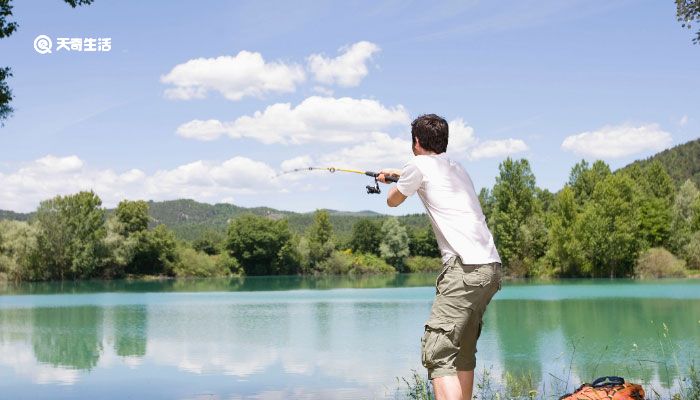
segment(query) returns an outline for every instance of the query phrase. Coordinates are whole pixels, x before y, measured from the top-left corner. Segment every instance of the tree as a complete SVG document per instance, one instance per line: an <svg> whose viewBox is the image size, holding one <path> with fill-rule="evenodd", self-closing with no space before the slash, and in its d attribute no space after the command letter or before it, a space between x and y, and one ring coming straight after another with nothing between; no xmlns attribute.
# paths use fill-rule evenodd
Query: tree
<svg viewBox="0 0 700 400"><path fill-rule="evenodd" d="M0 275L4 274L12 280L17 281L32 279L34 273L29 268L32 264L31 259L32 255L35 251L36 241L36 231L35 227L23 221L0 220Z"/></svg>
<svg viewBox="0 0 700 400"><path fill-rule="evenodd" d="M658 247L667 245L670 237L673 216L672 211L675 189L673 182L665 168L657 159L641 167L638 163L621 172L634 179L639 203L640 230L639 234L645 241L645 247Z"/></svg>
<svg viewBox="0 0 700 400"><path fill-rule="evenodd" d="M106 234L105 225L105 211L101 207L101 199L91 191L65 196L58 196L50 200L43 201L38 208L35 219L38 229L37 238L36 259L43 271L42 279L68 279L87 278L97 275L108 262L108 253L103 241Z"/></svg>
<svg viewBox="0 0 700 400"><path fill-rule="evenodd" d="M195 250L203 252L209 255L216 255L220 253L224 239L223 235L217 231L212 230L208 229L197 239L193 243L192 245Z"/></svg>
<svg viewBox="0 0 700 400"><path fill-rule="evenodd" d="M409 248L411 256L440 257L440 253L434 232L431 226L424 228L412 229L408 231L409 237Z"/></svg>
<svg viewBox="0 0 700 400"><path fill-rule="evenodd" d="M353 252L358 253L366 253L379 255L379 245L381 241L381 227L377 220L366 218L362 218L353 225L350 246Z"/></svg>
<svg viewBox="0 0 700 400"><path fill-rule="evenodd" d="M381 230L382 236L382 240L380 244L380 253L382 258L399 270L403 269L403 259L409 255L409 241L407 232L405 227L401 225L396 217L389 217L384 222Z"/></svg>
<svg viewBox="0 0 700 400"><path fill-rule="evenodd" d="M609 166L601 160L596 160L591 167L585 160L581 160L579 163L575 164L570 173L568 184L572 189L575 197L580 206L590 199L597 183L601 181L611 174Z"/></svg>
<svg viewBox="0 0 700 400"><path fill-rule="evenodd" d="M692 209L692 215L690 223L691 229L691 231L700 231L700 198L695 198L697 199L693 202Z"/></svg>
<svg viewBox="0 0 700 400"><path fill-rule="evenodd" d="M328 258L331 254L334 248L333 232L333 228L330 222L328 210L317 210L314 215L314 222L310 229L308 234L309 242L309 260L312 266Z"/></svg>
<svg viewBox="0 0 700 400"><path fill-rule="evenodd" d="M12 76L11 71L9 67L0 68L0 126L4 126L4 121L12 114L13 110L11 106L9 105L13 98L12 92L7 83L6 79Z"/></svg>
<svg viewBox="0 0 700 400"><path fill-rule="evenodd" d="M289 256L294 254L294 244L288 226L287 220L271 220L267 218L250 214L245 214L230 222L228 230L226 246L231 256L235 257L240 263L247 275L273 275L283 273L296 273L299 265L286 265L285 263L295 260Z"/></svg>
<svg viewBox="0 0 700 400"><path fill-rule="evenodd" d="M13 110L9 104L13 100L12 92L5 79L12 76L10 67L0 67L0 126L4 126L4 121L10 116ZM13 15L12 11L13 7L10 0L0 0L0 39L11 36L17 29L19 25L16 22L7 20ZM63 0L73 8L78 6L91 4L94 0Z"/></svg>
<svg viewBox="0 0 700 400"><path fill-rule="evenodd" d="M493 197L489 189L484 187L480 191L478 195L479 201L480 201L480 205L485 216L487 221L489 221L491 216L491 212L493 207Z"/></svg>
<svg viewBox="0 0 700 400"><path fill-rule="evenodd" d="M535 189L535 178L530 168L529 162L524 159L516 161L508 158L499 165L499 173L492 191L493 201L493 207L488 225L492 230L495 242L505 268L513 267L513 262L522 260L524 246L521 227L536 208Z"/></svg>
<svg viewBox="0 0 700 400"><path fill-rule="evenodd" d="M684 28L693 29L691 24L700 23L700 0L676 0L677 12L677 19ZM700 43L700 28L696 33L693 43L697 44Z"/></svg>
<svg viewBox="0 0 700 400"><path fill-rule="evenodd" d="M149 208L148 203L142 200L136 201L122 200L118 205L115 212L117 219L121 224L124 230L123 234L127 235L133 233L146 230L148 226L149 218L148 212Z"/></svg>
<svg viewBox="0 0 700 400"><path fill-rule="evenodd" d="M177 247L177 242L174 233L168 229L165 225L160 224L151 230L145 230L134 233L135 245L133 252L133 258L128 264L126 270L131 273L142 274L171 274L173 267L178 260Z"/></svg>
<svg viewBox="0 0 700 400"><path fill-rule="evenodd" d="M614 174L607 177L596 185L590 201L586 203L574 229L577 239L581 244L581 249L584 260L582 271L592 276L607 276L614 277L627 276L632 273L637 254L641 247L641 242L638 235L639 225L638 205L635 196L635 183L630 177L624 174Z"/></svg>
<svg viewBox="0 0 700 400"><path fill-rule="evenodd" d="M676 194L672 209L672 215L671 234L669 240L669 246L671 251L677 254L683 255L686 247L690 239L692 231L693 214L693 206L696 200L700 198L700 193L693 181L689 179L685 181Z"/></svg>
<svg viewBox="0 0 700 400"><path fill-rule="evenodd" d="M581 253L575 232L575 227L578 215L578 208L573 189L567 184L555 197L549 216L549 246L547 250L547 256L550 262L554 267L558 267L558 276L577 276L580 274L581 260Z"/></svg>

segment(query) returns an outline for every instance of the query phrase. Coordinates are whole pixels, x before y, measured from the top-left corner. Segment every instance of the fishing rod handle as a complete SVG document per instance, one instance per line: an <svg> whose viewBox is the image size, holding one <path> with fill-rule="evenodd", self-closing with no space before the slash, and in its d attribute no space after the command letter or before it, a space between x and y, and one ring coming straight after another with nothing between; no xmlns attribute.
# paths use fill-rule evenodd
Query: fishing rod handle
<svg viewBox="0 0 700 400"><path fill-rule="evenodd" d="M399 177L393 175L387 174L385 174L385 181L388 182L397 182L399 179ZM370 171L365 172L366 175L376 178L381 174L379 173L374 172Z"/></svg>

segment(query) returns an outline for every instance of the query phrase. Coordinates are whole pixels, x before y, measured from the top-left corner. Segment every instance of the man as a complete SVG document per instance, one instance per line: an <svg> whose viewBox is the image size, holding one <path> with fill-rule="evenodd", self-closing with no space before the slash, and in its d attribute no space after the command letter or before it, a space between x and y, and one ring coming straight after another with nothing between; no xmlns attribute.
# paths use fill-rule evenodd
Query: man
<svg viewBox="0 0 700 400"><path fill-rule="evenodd" d="M397 184L388 192L387 203L391 208L402 204L407 197L417 192L427 211L443 259L443 268L436 280L436 294L421 342L422 363L427 369L437 400L471 399L476 361L476 343L481 331L483 315L490 300L501 287L500 258L487 225L470 177L460 164L449 159L445 152L448 144L448 123L442 118L433 114L419 116L412 123L412 148L415 156L401 170L391 169L382 170L378 179L386 184L385 175L400 175Z"/></svg>

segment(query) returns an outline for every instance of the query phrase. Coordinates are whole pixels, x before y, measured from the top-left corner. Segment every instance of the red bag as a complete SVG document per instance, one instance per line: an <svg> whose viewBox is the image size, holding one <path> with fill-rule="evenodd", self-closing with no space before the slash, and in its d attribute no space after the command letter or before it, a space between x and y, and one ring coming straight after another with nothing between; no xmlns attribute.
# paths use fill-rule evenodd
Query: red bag
<svg viewBox="0 0 700 400"><path fill-rule="evenodd" d="M585 383L578 388L575 392L560 397L560 400L644 400L645 396L645 392L641 386L637 384L626 383L622 377L608 376L610 377L602 377L595 380L590 384Z"/></svg>

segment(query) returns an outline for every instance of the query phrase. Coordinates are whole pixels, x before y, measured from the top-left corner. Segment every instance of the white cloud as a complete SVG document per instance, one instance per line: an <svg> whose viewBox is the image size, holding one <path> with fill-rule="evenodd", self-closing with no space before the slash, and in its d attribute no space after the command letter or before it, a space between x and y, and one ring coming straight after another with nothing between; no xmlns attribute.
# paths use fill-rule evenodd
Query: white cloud
<svg viewBox="0 0 700 400"><path fill-rule="evenodd" d="M488 158L503 157L528 150L527 144L523 141L519 139L511 139L497 140L489 140L481 142L469 150L468 158L472 160L476 160L484 158Z"/></svg>
<svg viewBox="0 0 700 400"><path fill-rule="evenodd" d="M466 158L470 160L476 160L486 158L490 158L503 157L528 150L528 146L523 140L511 138L498 140L482 140L476 136L473 128L465 123L462 118L458 118L449 122L449 130L450 134L448 146L448 152L456 158Z"/></svg>
<svg viewBox="0 0 700 400"><path fill-rule="evenodd" d="M314 92L318 93L323 96L327 96L328 97L333 96L334 92L332 89L322 86L314 86L313 91L314 89Z"/></svg>
<svg viewBox="0 0 700 400"><path fill-rule="evenodd" d="M370 138L362 143L354 146L343 148L333 152L325 154L320 157L320 161L324 166L326 165L355 168L362 168L370 170L377 170L383 168L401 168L413 155L411 149L411 141L404 139L392 137L385 133L376 132L371 134Z"/></svg>
<svg viewBox="0 0 700 400"><path fill-rule="evenodd" d="M323 167L333 167L357 169L378 170L382 168L401 168L413 155L411 149L411 141L405 139L392 137L385 133L373 132L368 139L357 145L346 147L315 157L307 155L297 157L283 161L280 168L284 171L312 166Z"/></svg>
<svg viewBox="0 0 700 400"><path fill-rule="evenodd" d="M313 161L311 157L307 155L300 156L290 159L286 160L281 163L281 171L287 171L300 168L305 168L313 165Z"/></svg>
<svg viewBox="0 0 700 400"><path fill-rule="evenodd" d="M474 129L470 126L466 125L462 118L458 118L448 123L449 127L448 151L451 153L462 153L466 151L471 147L475 145L478 141L474 134Z"/></svg>
<svg viewBox="0 0 700 400"><path fill-rule="evenodd" d="M209 141L217 139L225 132L225 128L220 121L213 119L207 120L193 120L178 127L177 131L176 131L179 136L190 139L194 139L204 141Z"/></svg>
<svg viewBox="0 0 700 400"><path fill-rule="evenodd" d="M48 155L37 160L34 166L35 169L45 172L54 172L58 173L63 172L70 172L78 170L83 166L83 162L77 156L57 157L52 155Z"/></svg>
<svg viewBox="0 0 700 400"><path fill-rule="evenodd" d="M346 97L339 98L312 96L307 98L295 107L288 103L279 103L268 106L264 111L257 111L251 116L242 116L231 122L193 120L182 125L177 130L177 134L183 137L205 140L211 140L225 134L232 138L251 138L266 144L278 143L287 144L299 144L311 142L355 142L367 138L371 132L379 130L395 125L407 125L410 121L408 114L401 104L392 108L387 108L377 101L369 99L357 99Z"/></svg>
<svg viewBox="0 0 700 400"><path fill-rule="evenodd" d="M99 169L89 168L77 156L63 157L46 156L23 166L15 171L0 175L0 209L9 209L17 211L31 211L43 200L59 195L71 194L83 190L94 190L102 199L105 206L113 207L123 198L161 200L181 198L190 198L207 202L220 202L238 195L275 192L282 188L281 182L270 178L275 177L276 171L265 163L242 157L234 157L223 162L197 161L182 165L172 169L160 170L150 175L138 169L132 169L120 173L109 169ZM45 167L48 164L63 167L52 169Z"/></svg>
<svg viewBox="0 0 700 400"><path fill-rule="evenodd" d="M319 166L324 167L331 166L375 170L383 168L400 168L413 156L410 134L405 134L405 138L399 137L393 137L386 133L380 132L374 132L359 144L339 149L316 157L305 155L284 161L281 166L283 171L311 166ZM450 136L448 147L448 153L455 159L466 159L475 160L485 158L500 157L528 150L528 146L522 140L516 139L492 140L482 141L475 136L473 127L467 126L461 117L449 122Z"/></svg>
<svg viewBox="0 0 700 400"><path fill-rule="evenodd" d="M320 54L313 54L308 57L308 68L313 74L315 79L320 82L328 85L335 84L346 87L357 86L368 73L366 62L371 59L374 54L381 50L376 44L366 41L361 41L347 47L341 48L342 54L334 58L328 58Z"/></svg>
<svg viewBox="0 0 700 400"><path fill-rule="evenodd" d="M161 82L175 86L165 90L165 97L172 99L186 100L204 98L211 91L216 91L222 94L227 99L236 101L246 96L261 97L268 93L286 93L293 92L298 84L305 80L305 74L302 66L291 64L286 64L279 62L266 62L259 52L240 51L236 56L222 56L214 58L197 58L175 66L170 72L161 77Z"/></svg>
<svg viewBox="0 0 700 400"><path fill-rule="evenodd" d="M78 382L81 375L79 371L74 369L46 364L37 362L34 351L24 343L12 341L0 344L0 365L14 371L18 377L28 377L33 382L37 384L49 384L72 385Z"/></svg>
<svg viewBox="0 0 700 400"><path fill-rule="evenodd" d="M561 146L565 150L586 156L601 158L617 158L627 156L649 150L660 151L671 145L672 141L671 134L661 129L658 124L650 124L638 126L627 124L613 126L605 126L596 131L582 133L566 137Z"/></svg>
<svg viewBox="0 0 700 400"><path fill-rule="evenodd" d="M687 125L688 121L689 121L689 117L686 115L684 115L679 119L678 124L682 127L686 125Z"/></svg>

